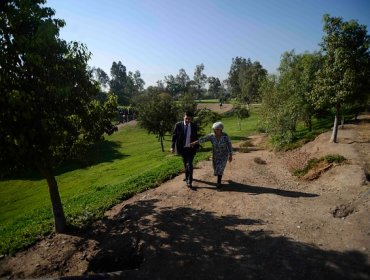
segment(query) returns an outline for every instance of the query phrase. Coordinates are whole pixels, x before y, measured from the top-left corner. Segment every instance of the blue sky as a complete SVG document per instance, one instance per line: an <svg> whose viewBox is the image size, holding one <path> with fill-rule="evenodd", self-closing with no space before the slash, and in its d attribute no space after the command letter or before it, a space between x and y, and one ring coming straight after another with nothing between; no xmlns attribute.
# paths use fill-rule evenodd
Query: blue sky
<svg viewBox="0 0 370 280"><path fill-rule="evenodd" d="M46 5L56 10L56 17L66 20L66 26L61 31L60 36L67 41L78 41L86 44L92 55L89 65L102 68L108 75L113 61L121 61L129 72L139 70L147 86L156 84L156 80L164 80L164 76L178 74L180 68L184 68L189 76L193 77L195 66L203 63L205 67L204 73L208 76L214 76L223 80L227 78L232 59L238 56L260 62L264 68L273 73L279 65L280 57L283 52L295 49L296 53L318 50L323 35L322 26L322 17L326 12L333 16L339 16L346 20L354 19L370 28L370 0L364 0L162 0L48 0Z"/></svg>

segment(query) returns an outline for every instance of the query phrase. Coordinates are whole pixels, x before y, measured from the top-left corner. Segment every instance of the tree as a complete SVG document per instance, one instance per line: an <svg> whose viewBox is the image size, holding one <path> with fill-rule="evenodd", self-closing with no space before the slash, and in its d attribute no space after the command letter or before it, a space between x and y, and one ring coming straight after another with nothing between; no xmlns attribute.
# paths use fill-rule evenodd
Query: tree
<svg viewBox="0 0 370 280"><path fill-rule="evenodd" d="M141 78L141 74L139 70L136 70L133 75L133 79L135 87L135 88L139 94L140 93L143 92L145 84L144 80Z"/></svg>
<svg viewBox="0 0 370 280"><path fill-rule="evenodd" d="M91 72L92 72L93 79L99 84L99 93L97 97L97 101L98 100L103 104L107 99L107 92L109 80L109 76L100 68L92 68Z"/></svg>
<svg viewBox="0 0 370 280"><path fill-rule="evenodd" d="M63 161L80 155L91 144L102 139L103 133L111 133L115 130L111 122L116 106L115 97L110 95L103 106L95 98L99 91L98 86L92 79L91 72L87 71L87 62L90 56L85 46L74 42L68 44L59 38L59 29L64 26L64 21L53 18L54 10L43 6L47 2L43 0L23 1L9 0L1 3L0 34L0 142L1 149L0 158L0 167L2 172L13 172L22 168L37 168L47 181L51 200L56 232L64 232L66 227L65 217L57 183L53 174L53 168Z"/></svg>
<svg viewBox="0 0 370 280"><path fill-rule="evenodd" d="M298 94L301 101L301 112L300 119L303 121L310 132L312 129L312 117L316 113L315 107L310 98L310 95L313 89L316 79L316 74L320 68L321 70L323 60L321 53L317 52L312 53L305 52L305 53L297 56L297 68L298 68L296 72L297 76L297 89L301 90Z"/></svg>
<svg viewBox="0 0 370 280"><path fill-rule="evenodd" d="M181 85L176 81L174 76L172 75L167 75L169 76L165 76L166 90L173 98L177 98L177 97L181 90Z"/></svg>
<svg viewBox="0 0 370 280"><path fill-rule="evenodd" d="M157 83L157 86L156 86L161 92L165 92L166 89L162 80L159 80L155 83Z"/></svg>
<svg viewBox="0 0 370 280"><path fill-rule="evenodd" d="M292 141L296 123L296 110L295 99L289 98L288 92L279 90L279 81L276 75L270 75L261 83L261 87L260 89L262 97L262 102L260 111L261 113L261 123L262 127L269 135L274 145L280 147Z"/></svg>
<svg viewBox="0 0 370 280"><path fill-rule="evenodd" d="M322 68L318 71L316 81L310 97L317 108L328 107L334 108L335 112L335 116L333 130L330 142L337 142L338 122L340 110L343 105L352 103L359 100L365 100L369 90L370 60L369 48L370 44L370 38L367 32L366 26L360 25L357 21L351 20L347 22L339 17L331 17L327 14L323 16L324 25L323 29L325 33L321 45L322 51L324 55Z"/></svg>
<svg viewBox="0 0 370 280"><path fill-rule="evenodd" d="M201 98L202 92L207 81L207 76L203 73L204 69L204 65L203 63L201 64L196 66L194 73L193 79L195 83L196 87L196 98L199 99Z"/></svg>
<svg viewBox="0 0 370 280"><path fill-rule="evenodd" d="M107 88L110 80L109 77L104 70L98 67L99 68L93 68L92 71L94 79L100 84L102 90Z"/></svg>
<svg viewBox="0 0 370 280"><path fill-rule="evenodd" d="M178 75L176 75L175 80L175 81L180 87L180 92L184 93L187 92L187 87L190 80L190 79L186 72L182 67L179 71Z"/></svg>
<svg viewBox="0 0 370 280"><path fill-rule="evenodd" d="M195 123L198 125L199 129L199 133L204 133L204 131L209 124L212 124L222 119L222 116L218 113L207 108L203 108L201 109L197 109L195 113L194 122ZM212 128L213 127L209 126L209 130L211 133Z"/></svg>
<svg viewBox="0 0 370 280"><path fill-rule="evenodd" d="M294 51L282 53L280 64L278 69L279 73L278 77L272 77L263 83L262 102L263 120L267 130L274 142L278 146L286 144L294 140L294 135L297 123L303 120L311 130L311 119L314 113L314 108L308 97L313 87L315 80L315 74L321 66L321 56L317 53L306 53L297 55Z"/></svg>
<svg viewBox="0 0 370 280"><path fill-rule="evenodd" d="M246 58L237 57L232 59L232 63L228 75L228 85L230 88L232 97L235 97L241 93L241 87L239 81L239 76L241 69L242 65L246 65Z"/></svg>
<svg viewBox="0 0 370 280"><path fill-rule="evenodd" d="M222 97L222 86L220 81L219 78L215 77L209 77L208 80L209 85L208 90L208 95L213 98L217 98L221 99Z"/></svg>
<svg viewBox="0 0 370 280"><path fill-rule="evenodd" d="M232 64L230 68L228 80L228 84L231 90L231 96L237 98L239 103L249 104L254 101L260 101L259 90L260 85L262 81L266 78L267 72L258 61L253 62L249 59L238 57L234 58L236 59L232 59Z"/></svg>
<svg viewBox="0 0 370 280"><path fill-rule="evenodd" d="M185 112L190 112L194 115L197 109L197 104L194 99L192 95L189 93L187 93L185 94L179 98L179 101L177 105L178 111L178 118L182 119L184 115Z"/></svg>
<svg viewBox="0 0 370 280"><path fill-rule="evenodd" d="M261 82L267 77L267 72L258 61L252 63L249 58L246 62L241 65L239 75L239 81L238 81L241 91L237 96L239 103L250 104L253 102L260 102L261 100L259 93L259 89Z"/></svg>
<svg viewBox="0 0 370 280"><path fill-rule="evenodd" d="M177 109L175 104L172 98L169 94L165 93L161 93L159 94L145 94L139 97L136 104L138 119L140 126L146 129L150 133L157 135L159 140L161 144L162 152L164 152L164 148L163 141L165 133L172 131L174 123L176 123L177 119Z"/></svg>
<svg viewBox="0 0 370 280"><path fill-rule="evenodd" d="M111 70L111 79L109 83L110 87L110 90L118 97L118 101L119 105L129 105L130 103L130 97L127 93L127 77L126 68L122 63L120 60L118 63L114 62L112 63Z"/></svg>

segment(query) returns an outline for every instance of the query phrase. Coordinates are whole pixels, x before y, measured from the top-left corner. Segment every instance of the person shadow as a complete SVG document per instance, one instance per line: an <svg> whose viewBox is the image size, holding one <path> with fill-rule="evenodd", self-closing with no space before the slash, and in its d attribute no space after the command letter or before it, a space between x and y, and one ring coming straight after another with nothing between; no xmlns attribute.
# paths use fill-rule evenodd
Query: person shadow
<svg viewBox="0 0 370 280"><path fill-rule="evenodd" d="M317 197L320 195L316 194L308 193L296 191L292 191L275 188L271 187L263 186L257 186L239 183L229 179L227 184L223 183L221 187L217 189L217 191L224 192L239 192L248 193L252 195L269 194L275 194L280 196L296 198L301 197ZM198 179L193 179L193 181L201 183L207 186L193 186L193 188L207 188L216 189L216 183Z"/></svg>

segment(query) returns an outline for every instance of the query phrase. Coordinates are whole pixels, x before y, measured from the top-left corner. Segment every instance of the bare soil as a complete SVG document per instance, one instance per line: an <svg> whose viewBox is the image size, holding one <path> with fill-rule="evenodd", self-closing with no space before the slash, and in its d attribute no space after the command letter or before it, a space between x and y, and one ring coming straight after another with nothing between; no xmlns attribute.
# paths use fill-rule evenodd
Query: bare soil
<svg viewBox="0 0 370 280"><path fill-rule="evenodd" d="M97 222L87 231L77 230L67 234L52 234L27 250L12 256L6 256L0 262L0 275L5 278L56 278L64 276L74 276L102 278L143 279L370 279L370 184L367 177L370 164L370 120L366 117L363 121L346 125L338 134L339 144L329 143L330 132L321 135L301 148L287 153L275 153L264 148L265 137L261 134L249 138L252 144L249 154L238 152L238 143L234 144L236 152L233 162L227 166L220 191L215 188L216 179L213 175L211 161L202 161L195 169L194 191L186 187L182 174L156 188L139 194L117 205L107 212L104 219ZM340 154L347 158L346 163L332 166L319 174L315 179L305 180L292 176L290 170L313 157L317 158L331 153Z"/></svg>
<svg viewBox="0 0 370 280"><path fill-rule="evenodd" d="M199 103L197 106L198 109L206 108L221 114L231 110L233 106L232 104L222 104L222 106L221 107L219 103Z"/></svg>

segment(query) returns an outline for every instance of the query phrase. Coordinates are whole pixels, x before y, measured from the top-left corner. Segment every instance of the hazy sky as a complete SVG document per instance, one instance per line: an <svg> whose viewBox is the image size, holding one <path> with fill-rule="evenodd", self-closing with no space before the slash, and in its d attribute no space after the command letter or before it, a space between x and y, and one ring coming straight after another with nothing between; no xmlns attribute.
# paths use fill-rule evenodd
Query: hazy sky
<svg viewBox="0 0 370 280"><path fill-rule="evenodd" d="M56 17L66 20L66 26L61 31L61 37L68 41L78 41L86 44L93 57L89 65L102 68L108 75L113 61L121 61L129 72L139 70L147 86L156 84L156 80L164 80L164 76L171 74L176 76L180 68L184 68L189 77L193 77L195 66L204 63L206 75L218 77L222 80L227 78L232 59L238 56L260 62L270 73L275 72L283 52L295 49L296 53L318 50L323 35L322 26L322 17L326 12L333 16L339 16L346 20L354 19L365 25L370 29L370 0L140 0L49 0L46 5L56 10Z"/></svg>

